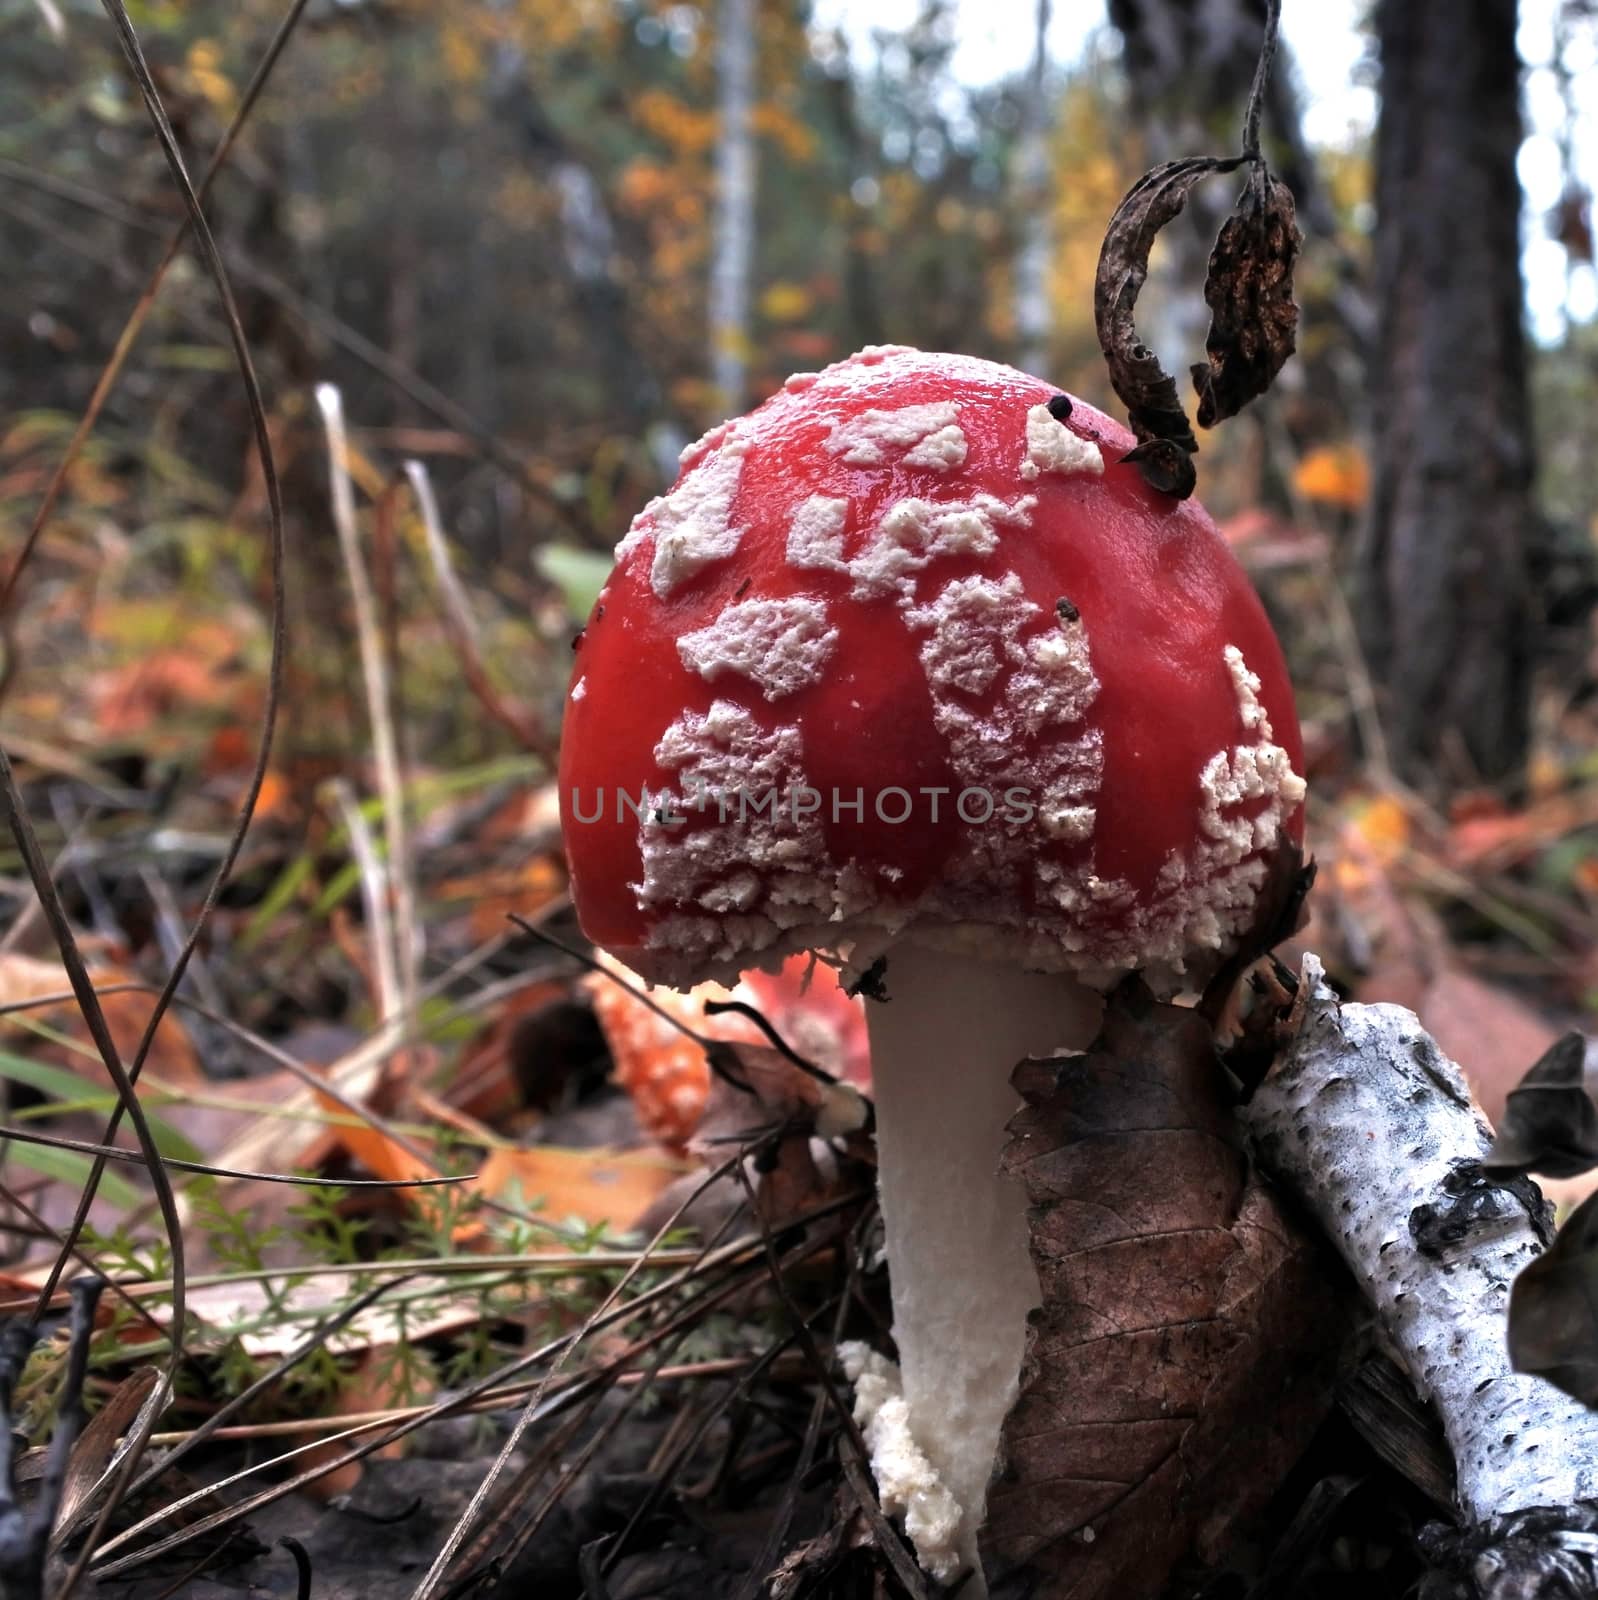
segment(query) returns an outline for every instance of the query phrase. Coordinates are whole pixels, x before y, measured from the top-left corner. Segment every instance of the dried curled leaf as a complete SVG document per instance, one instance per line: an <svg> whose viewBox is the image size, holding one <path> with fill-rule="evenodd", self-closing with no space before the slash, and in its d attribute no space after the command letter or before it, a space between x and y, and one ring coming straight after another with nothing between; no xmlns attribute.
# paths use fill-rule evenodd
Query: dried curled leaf
<svg viewBox="0 0 1598 1600"><path fill-rule="evenodd" d="M1598 1195L1591 1196L1577 1209L1559 1231L1550 1247L1515 1277L1510 1296L1507 1339L1512 1364L1517 1371L1536 1374L1590 1408L1598 1409Z"/></svg>
<svg viewBox="0 0 1598 1600"><path fill-rule="evenodd" d="M1204 294L1213 316L1206 343L1209 360L1190 369L1199 403L1197 421L1205 429L1238 413L1249 401L1264 393L1294 349L1299 311L1293 297L1293 269L1301 242L1291 191L1260 161L1251 163L1248 180L1232 214L1222 226L1211 253Z"/></svg>
<svg viewBox="0 0 1598 1600"><path fill-rule="evenodd" d="M1130 424L1140 443L1166 439L1190 455L1198 449L1174 379L1161 368L1158 358L1139 338L1135 323L1136 303L1147 277L1150 252L1158 233L1182 211L1194 186L1206 176L1237 169L1240 158L1189 157L1161 164L1142 176L1122 200L1110 220L1100 252L1095 281L1095 323L1113 387L1128 409Z"/></svg>
<svg viewBox="0 0 1598 1600"><path fill-rule="evenodd" d="M1231 158L1189 157L1165 163L1145 174L1124 197L1108 225L1095 276L1095 321L1113 387L1124 403L1139 445L1122 460L1134 464L1151 487L1180 500L1190 496L1197 481L1191 457L1199 449L1174 380L1136 333L1135 312L1155 238L1182 211L1194 186L1203 178L1249 166L1248 182L1213 246L1204 292L1213 317L1207 341L1208 361L1192 366L1201 426L1211 427L1266 391L1295 346L1298 311L1293 298L1293 267L1301 241L1290 191L1256 154Z"/></svg>
<svg viewBox="0 0 1598 1600"><path fill-rule="evenodd" d="M1482 1165L1491 1170L1536 1173L1555 1178L1574 1178L1598 1166L1598 1109L1585 1085L1586 1040L1580 1033L1570 1032L1554 1043L1525 1074L1518 1087L1509 1093L1495 1142Z"/></svg>
<svg viewBox="0 0 1598 1600"><path fill-rule="evenodd" d="M1174 1565L1191 1551L1213 1561L1236 1522L1270 1497L1326 1412L1343 1323L1335 1269L1249 1173L1228 1109L1219 1098L1210 1027L1195 1011L1160 1004L1135 980L1111 995L1101 1036L1085 1055L1024 1063L1014 1081L1028 1105L1013 1120L1002 1166L1025 1184L1043 1305L1030 1330L1018 1399L1003 1428L1000 1472L992 1484L981 1548L993 1595L1127 1600L1159 1593Z"/></svg>

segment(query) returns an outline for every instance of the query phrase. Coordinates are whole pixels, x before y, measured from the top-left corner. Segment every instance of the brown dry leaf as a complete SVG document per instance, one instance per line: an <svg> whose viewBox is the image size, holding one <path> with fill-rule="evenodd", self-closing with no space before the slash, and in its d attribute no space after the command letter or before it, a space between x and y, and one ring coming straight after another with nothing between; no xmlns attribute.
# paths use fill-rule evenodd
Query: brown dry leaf
<svg viewBox="0 0 1598 1600"><path fill-rule="evenodd" d="M1517 1274L1511 1289L1507 1334L1512 1363L1517 1371L1536 1373L1588 1407L1598 1407L1598 1195L1583 1203L1561 1228L1551 1247Z"/></svg>
<svg viewBox="0 0 1598 1600"><path fill-rule="evenodd" d="M91 688L94 720L99 731L108 738L127 739L147 733L155 724L175 715L229 710L243 714L259 696L259 687L242 668L240 633L225 621L184 619L177 612L135 603L104 608L93 620L95 634L124 649L130 640L143 640L153 631L169 642L142 649L128 663L96 673Z"/></svg>
<svg viewBox="0 0 1598 1600"><path fill-rule="evenodd" d="M56 1537L63 1540L99 1501L98 1491L114 1454L126 1431L154 1389L161 1374L155 1365L144 1366L123 1380L89 1420L73 1448L57 1512Z"/></svg>
<svg viewBox="0 0 1598 1600"><path fill-rule="evenodd" d="M1598 1108L1586 1086L1586 1042L1581 1034L1570 1031L1553 1044L1509 1093L1494 1144L1483 1164L1486 1169L1576 1178L1598 1167Z"/></svg>
<svg viewBox="0 0 1598 1600"><path fill-rule="evenodd" d="M347 1111L334 1096L318 1088L314 1098L323 1112L343 1120L326 1128L326 1144L336 1144L375 1177L392 1183L410 1185L439 1176L439 1168L373 1122L351 1122ZM377 1080L361 1103L385 1121L404 1110L419 1110L413 1104L409 1085L410 1063L400 1056L382 1065ZM454 1198L431 1187L408 1187L396 1191L399 1200L419 1212L429 1227L443 1227L454 1210ZM478 1237L482 1230L479 1219L469 1218L455 1227L456 1238L467 1239Z"/></svg>
<svg viewBox="0 0 1598 1600"><path fill-rule="evenodd" d="M474 940L485 941L505 932L510 915L531 918L567 889L565 867L554 854L536 855L515 864L448 880L440 890L446 900L471 902L468 924Z"/></svg>
<svg viewBox="0 0 1598 1600"><path fill-rule="evenodd" d="M1004 1424L1001 1471L991 1489L982 1549L992 1596L1130 1600L1159 1593L1176 1562L1191 1553L1215 1560L1234 1524L1269 1499L1328 1409L1345 1320L1337 1274L1322 1249L1293 1226L1246 1167L1228 1109L1220 1102L1210 1030L1194 1011L1158 1004L1134 982L1112 994L1100 1038L1087 1054L1022 1063L1014 1082L1028 1105L1013 1120L1002 1166L1025 1184L1030 1204L1030 1239L1044 1300L1029 1333L1018 1401Z"/></svg>
<svg viewBox="0 0 1598 1600"><path fill-rule="evenodd" d="M1179 500L1190 496L1197 482L1192 458L1198 448L1174 381L1136 331L1135 312L1155 238L1183 209L1194 186L1206 177L1249 167L1246 185L1213 248L1204 292L1213 316L1207 342L1208 361L1191 367L1202 426L1211 427L1266 391L1293 349L1298 314L1292 293L1292 270L1300 241L1291 194L1256 153L1234 158L1188 157L1160 164L1141 177L1121 201L1107 227L1095 277L1095 324L1113 388L1128 408L1128 419L1139 444L1122 459L1135 464L1150 486Z"/></svg>
<svg viewBox="0 0 1598 1600"><path fill-rule="evenodd" d="M62 1066L99 1085L105 1082L105 1073L74 999L30 1010L23 1014L81 1043L87 1053L66 1048L31 1033L17 1016L0 1018L0 1031L7 1049ZM172 1086L196 1085L207 1082L192 1044L178 1017L169 1010L155 1039L146 1067L148 1082ZM0 1005L12 1005L70 991L70 983L60 963L14 953L0 953ZM124 1064L131 1062L153 1009L156 997L146 992L100 993L101 1008ZM139 978L112 965L91 968L89 976L98 992Z"/></svg>
<svg viewBox="0 0 1598 1600"><path fill-rule="evenodd" d="M402 1183L435 1176L437 1171L377 1126L366 1123L357 1125L345 1122L329 1130L337 1143L375 1177L393 1182ZM332 1116L344 1118L348 1115L344 1107L330 1094L318 1089L314 1095L322 1110ZM392 1081L403 1076L403 1068L391 1062L385 1069L384 1077ZM392 1099L383 1083L367 1103L380 1103ZM412 1198L425 1199L426 1190L414 1191Z"/></svg>
<svg viewBox="0 0 1598 1600"><path fill-rule="evenodd" d="M1465 871L1504 871L1522 865L1559 840L1579 830L1598 824L1598 786L1555 795L1518 812L1476 810L1455 820L1448 833L1446 857L1450 865Z"/></svg>
<svg viewBox="0 0 1598 1600"><path fill-rule="evenodd" d="M529 1207L537 1206L540 1217L557 1224L575 1220L586 1226L606 1225L613 1233L629 1230L667 1186L686 1169L683 1164L657 1152L619 1152L604 1150L567 1150L548 1145L515 1150L499 1149L489 1152L474 1186L486 1196Z"/></svg>
<svg viewBox="0 0 1598 1600"><path fill-rule="evenodd" d="M1199 403L1197 421L1205 429L1238 413L1247 403L1265 392L1295 348L1298 308L1293 298L1293 269L1302 240L1289 189L1261 161L1250 163L1248 180L1232 214L1222 226L1211 253L1204 294L1213 316L1206 343L1209 360L1190 369Z"/></svg>

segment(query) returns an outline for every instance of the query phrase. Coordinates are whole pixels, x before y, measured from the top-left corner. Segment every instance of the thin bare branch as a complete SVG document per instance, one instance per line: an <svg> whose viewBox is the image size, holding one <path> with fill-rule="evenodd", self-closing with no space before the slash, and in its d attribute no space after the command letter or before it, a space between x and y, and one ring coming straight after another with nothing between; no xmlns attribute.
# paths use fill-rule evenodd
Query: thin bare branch
<svg viewBox="0 0 1598 1600"><path fill-rule="evenodd" d="M524 712L506 702L493 683L485 665L478 629L464 590L456 575L429 475L423 462L410 458L403 466L416 498L423 526L428 557L441 600L441 611L447 637L458 658L466 684L487 714L507 730L522 746L543 759L553 770L557 754L556 742Z"/></svg>
<svg viewBox="0 0 1598 1600"><path fill-rule="evenodd" d="M158 1154L153 1159L160 1166L173 1170L226 1179L264 1182L304 1187L342 1189L388 1189L433 1187L474 1181L476 1174L449 1175L404 1179L383 1179L321 1178L314 1175L248 1171L196 1162ZM0 1125L0 1139L11 1139L23 1143L93 1155L99 1160L149 1166L151 1158L147 1153L64 1136Z"/></svg>
<svg viewBox="0 0 1598 1600"><path fill-rule="evenodd" d="M341 394L334 384L322 383L315 392L327 434L335 527L351 592L387 851L386 874L372 877L372 889L383 888L381 899L391 914L369 929L380 979L379 1000L382 1019L410 1016L415 1006L417 949L414 888L409 857L406 797L393 716L392 686L382 641L377 604L358 531ZM352 799L348 810L358 815Z"/></svg>
<svg viewBox="0 0 1598 1600"><path fill-rule="evenodd" d="M107 1029L108 1065L122 1100L105 1136L113 1138L124 1106L150 1159L150 1175L170 1238L176 1281L171 1355L163 1379L135 1431L96 1523L62 1585L56 1600L69 1600L137 1467L160 1410L160 1397L169 1387L182 1355L183 1243L171 1185L158 1159L133 1086L243 845L267 772L281 691L285 620L283 507L262 394L229 280L123 0L103 0L175 184L179 188L202 256L216 285L245 392L269 506L272 592L271 658L263 723L254 765L234 832L183 947L154 1006L131 1065L125 1074ZM59 914L58 944L63 931L79 972L67 966L81 1005L92 1008L103 1031L105 1021L57 900L52 920ZM303 0L297 0L243 101L235 128L257 96L300 11ZM74 1244L84 1224L105 1163L98 1155L68 1235ZM46 1304L68 1257L64 1249L39 1297ZM26 556L26 547L0 604L3 611ZM13 812L31 838L24 814L17 804ZM14 797L7 763L8 803ZM44 893L56 898L46 877ZM226 136L219 157L232 146Z"/></svg>

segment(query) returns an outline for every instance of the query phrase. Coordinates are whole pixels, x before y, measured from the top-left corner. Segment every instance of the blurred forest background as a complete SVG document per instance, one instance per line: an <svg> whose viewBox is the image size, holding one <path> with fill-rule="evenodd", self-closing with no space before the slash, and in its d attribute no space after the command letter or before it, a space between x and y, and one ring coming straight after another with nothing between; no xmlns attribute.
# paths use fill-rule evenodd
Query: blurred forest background
<svg viewBox="0 0 1598 1600"><path fill-rule="evenodd" d="M881 340L970 351L1020 364L1113 409L1090 312L1105 219L1144 167L1176 153L1230 151L1262 33L1264 1L897 0L891 9L823 1L309 0L206 203L258 370L286 509L287 683L253 843L229 892L245 948L260 952L250 1013L282 1020L360 1005L360 978L313 927L355 904L356 879L327 783L368 777L366 715L317 384L339 390L360 535L370 545L407 785L421 822L464 853L439 913L472 905L478 925L547 891L559 865L512 844L490 900L459 797L521 793L555 746L569 643L632 513L671 478L681 444L803 369ZM1598 778L1591 618L1598 509L1598 289L1591 220L1598 161L1598 8L1584 0L1419 0L1375 6L1288 0L1266 139L1304 225L1299 353L1267 398L1203 445L1200 492L1267 594L1292 657L1314 764L1315 840L1335 891L1400 874L1425 919L1396 937L1424 992L1456 934L1475 960L1568 1013L1598 990ZM88 0L0 0L0 552L6 561L4 727L48 841L75 864L76 907L111 950L154 956L181 943L155 901L202 880L245 785L260 728L270 636L267 505L246 402L211 279L193 251L180 249L44 525L34 528L73 429L184 212L104 13ZM280 0L140 0L128 8L191 172L203 173L286 11ZM1202 353L1204 257L1231 193L1213 181L1158 245L1142 323L1170 370ZM1396 970L1379 937L1333 928L1366 974ZM401 467L422 462L442 509L431 539ZM312 916L279 945L266 932L291 907Z"/></svg>
<svg viewBox="0 0 1598 1600"><path fill-rule="evenodd" d="M354 878L320 854L338 831L325 784L359 768L368 738L316 384L340 390L362 537L371 541L408 772L449 796L526 782L556 741L567 651L630 516L672 477L680 445L782 382L870 342L899 341L1007 359L1113 409L1092 321L1092 279L1105 221L1139 172L1172 154L1230 151L1262 34L1264 0L897 0L888 8L819 0L464 0L443 8L407 0L138 0L128 11L197 182L288 9L295 27L206 202L261 381L287 518L289 670L256 843L231 898L271 910L353 904ZM1598 10L1587 0L1415 0L1378 6L1288 0L1265 131L1305 230L1299 352L1267 398L1203 444L1200 493L1260 582L1289 646L1316 768L1316 847L1331 861L1344 826L1367 814L1380 866L1423 860L1419 886L1501 965L1581 1007L1598 984L1598 782L1591 619L1598 506L1598 289L1591 216L1598 165ZM246 402L213 285L198 255L180 250L25 563L19 560L88 398L184 213L109 24L92 0L0 0L0 554L6 562L4 728L56 848L132 849L181 819L197 873L221 848L201 841L243 793L262 714L270 632L267 505ZM1140 320L1170 371L1202 354L1204 260L1230 189L1213 180L1159 243ZM265 968L263 988L292 1015L319 1014L352 980L298 936ZM117 949L157 926L86 890L84 910ZM424 463L447 536L429 541L401 468Z"/></svg>
<svg viewBox="0 0 1598 1600"><path fill-rule="evenodd" d="M275 570L268 487L216 282L190 240L150 291L187 214L109 20L96 0L0 0L0 742L125 1061L138 1054L166 1150L231 1167L401 1178L473 1167L465 1195L405 1202L323 1197L286 1212L279 1187L229 1177L226 1205L184 1177L189 1263L266 1282L265 1255L292 1247L335 1262L498 1248L497 1266L443 1322L371 1333L366 1354L307 1368L275 1404L393 1406L500 1359L506 1294L562 1328L579 1291L527 1288L520 1257L561 1218L563 1251L635 1222L682 1173L682 1138L626 1113L574 965L513 929L510 912L573 932L551 785L571 647L630 517L674 477L682 444L806 370L878 341L963 351L1017 363L1116 413L1092 320L1094 270L1107 219L1152 162L1233 151L1266 16L1262 0L219 0L128 0L128 14L196 185L235 117L250 111L204 202L255 364L284 510L283 693L271 696ZM1265 143L1303 224L1298 352L1267 396L1202 443L1199 493L1263 591L1289 654L1305 726L1318 883L1305 933L1344 992L1409 1004L1471 1075L1489 1112L1561 1031L1598 1013L1598 270L1598 4L1585 0L1287 0ZM20 848L0 841L0 1080L10 1117L98 1138L114 1105ZM51 1274L91 1165L85 1153L22 1147L7 1132L0 1183L12 1311ZM1159 242L1139 326L1173 372L1203 355L1205 259L1233 187L1213 179ZM189 1302L190 1343L223 1393L330 1307L242 1302L218 1279ZM160 1303L179 1237L152 1242L148 1188L105 1175L84 1256L140 1277L141 1306ZM116 987L168 978L179 1006L144 1042L150 1001ZM248 90L276 35L284 45L253 107ZM78 450L69 444L99 384L104 408Z"/></svg>

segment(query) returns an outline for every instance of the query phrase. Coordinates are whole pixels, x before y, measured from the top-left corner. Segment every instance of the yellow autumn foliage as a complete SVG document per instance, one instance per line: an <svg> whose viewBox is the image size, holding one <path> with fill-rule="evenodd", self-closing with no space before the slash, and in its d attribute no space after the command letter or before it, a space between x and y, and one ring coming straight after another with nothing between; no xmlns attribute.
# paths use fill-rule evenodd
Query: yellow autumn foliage
<svg viewBox="0 0 1598 1600"><path fill-rule="evenodd" d="M210 39L199 39L190 46L185 63L189 80L197 92L224 118L231 118L237 104L237 92L234 85L221 68L222 52L217 42Z"/></svg>
<svg viewBox="0 0 1598 1600"><path fill-rule="evenodd" d="M768 101L758 105L753 109L752 122L756 134L774 143L788 159L796 163L804 163L814 159L817 147L816 136L806 123L784 106Z"/></svg>
<svg viewBox="0 0 1598 1600"><path fill-rule="evenodd" d="M635 124L681 155L702 155L713 147L717 133L717 119L713 113L694 109L674 94L662 89L648 89L634 99L632 111Z"/></svg>
<svg viewBox="0 0 1598 1600"><path fill-rule="evenodd" d="M786 281L780 281L769 286L760 297L759 307L762 317L773 322L791 322L800 320L809 314L813 307L813 296L802 284Z"/></svg>

